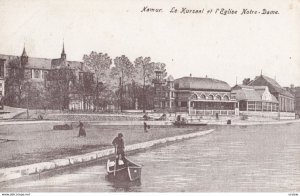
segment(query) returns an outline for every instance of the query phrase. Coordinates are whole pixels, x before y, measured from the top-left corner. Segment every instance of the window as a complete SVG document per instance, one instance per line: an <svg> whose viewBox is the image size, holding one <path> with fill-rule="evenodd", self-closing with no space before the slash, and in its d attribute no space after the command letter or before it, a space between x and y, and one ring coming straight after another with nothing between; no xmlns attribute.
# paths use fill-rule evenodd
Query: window
<svg viewBox="0 0 300 196"><path fill-rule="evenodd" d="M79 81L83 82L81 81L83 81L83 76L84 78L83 74L85 73L81 72L79 74Z"/></svg>
<svg viewBox="0 0 300 196"><path fill-rule="evenodd" d="M205 100L206 98L206 97L203 93L200 97L200 98Z"/></svg>
<svg viewBox="0 0 300 196"><path fill-rule="evenodd" d="M272 103L272 111L277 111L278 107L279 106L275 103Z"/></svg>
<svg viewBox="0 0 300 196"><path fill-rule="evenodd" d="M223 98L225 100L229 100L229 98L226 94Z"/></svg>
<svg viewBox="0 0 300 196"><path fill-rule="evenodd" d="M191 97L191 99L197 100L195 99L197 99L197 95L195 94L194 93Z"/></svg>
<svg viewBox="0 0 300 196"><path fill-rule="evenodd" d="M256 111L261 111L262 109L262 103L260 102L255 102L256 107Z"/></svg>
<svg viewBox="0 0 300 196"><path fill-rule="evenodd" d="M267 111L271 111L271 103L267 103Z"/></svg>
<svg viewBox="0 0 300 196"><path fill-rule="evenodd" d="M187 107L187 102L183 102L185 101L181 102L181 107Z"/></svg>
<svg viewBox="0 0 300 196"><path fill-rule="evenodd" d="M209 95L208 98L208 100L213 100L213 95Z"/></svg>
<svg viewBox="0 0 300 196"><path fill-rule="evenodd" d="M221 100L221 96L217 95L216 98L216 100Z"/></svg>
<svg viewBox="0 0 300 196"><path fill-rule="evenodd" d="M256 102L250 101L248 103L248 110L251 111L255 111L255 103Z"/></svg>
<svg viewBox="0 0 300 196"><path fill-rule="evenodd" d="M262 103L263 111L267 111L268 107L267 109L267 103L265 102Z"/></svg>
<svg viewBox="0 0 300 196"><path fill-rule="evenodd" d="M39 78L40 76L40 70L34 70L34 78Z"/></svg>
<svg viewBox="0 0 300 196"><path fill-rule="evenodd" d="M0 77L4 77L4 61L1 61L0 59Z"/></svg>
<svg viewBox="0 0 300 196"><path fill-rule="evenodd" d="M43 71L42 78L44 79L48 79L46 78L48 73L47 71Z"/></svg>

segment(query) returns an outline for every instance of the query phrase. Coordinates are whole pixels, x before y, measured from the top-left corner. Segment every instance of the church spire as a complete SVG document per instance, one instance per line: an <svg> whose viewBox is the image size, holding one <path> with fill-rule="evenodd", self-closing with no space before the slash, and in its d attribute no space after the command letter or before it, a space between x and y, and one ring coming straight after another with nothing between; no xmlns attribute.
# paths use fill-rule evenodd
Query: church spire
<svg viewBox="0 0 300 196"><path fill-rule="evenodd" d="M23 66L27 64L28 62L28 55L27 55L25 47L25 42L24 45L23 51L21 57L21 65Z"/></svg>
<svg viewBox="0 0 300 196"><path fill-rule="evenodd" d="M63 46L61 55L61 59L66 59L66 55L64 47L64 40L63 42Z"/></svg>
<svg viewBox="0 0 300 196"><path fill-rule="evenodd" d="M21 56L26 57L28 57L26 51L25 46L25 42L24 45L23 51Z"/></svg>

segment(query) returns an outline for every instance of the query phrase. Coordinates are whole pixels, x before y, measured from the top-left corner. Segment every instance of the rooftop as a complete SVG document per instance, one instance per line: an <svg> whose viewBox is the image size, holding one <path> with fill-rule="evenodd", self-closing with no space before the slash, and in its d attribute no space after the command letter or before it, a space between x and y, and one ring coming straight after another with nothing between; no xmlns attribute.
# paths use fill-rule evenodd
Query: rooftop
<svg viewBox="0 0 300 196"><path fill-rule="evenodd" d="M175 89L180 90L207 90L226 91L231 91L231 88L226 82L219 80L211 78L190 77L189 77L184 77L177 79L174 81L175 85Z"/></svg>

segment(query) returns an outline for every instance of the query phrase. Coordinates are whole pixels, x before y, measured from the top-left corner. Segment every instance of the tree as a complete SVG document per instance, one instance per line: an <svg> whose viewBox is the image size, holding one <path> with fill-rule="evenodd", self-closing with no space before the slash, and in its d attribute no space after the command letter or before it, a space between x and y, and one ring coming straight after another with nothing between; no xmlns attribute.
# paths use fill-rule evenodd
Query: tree
<svg viewBox="0 0 300 196"><path fill-rule="evenodd" d="M76 78L75 71L71 69L68 67L62 67L58 69L53 69L48 72L46 80L46 85L49 101L50 99L51 108L62 109L66 109L69 107L70 97L70 92L74 90L75 89L71 89L72 86L74 86Z"/></svg>
<svg viewBox="0 0 300 196"><path fill-rule="evenodd" d="M6 89L5 98L5 102L7 105L20 107L21 102L22 98L22 91L24 90L23 86L25 82L24 81L24 70L21 65L20 59L18 58L9 60L7 69L8 73L8 76L5 81L6 84L4 85L6 86L5 91Z"/></svg>
<svg viewBox="0 0 300 196"><path fill-rule="evenodd" d="M111 70L111 74L110 74L112 78L113 87L115 87L119 86L119 88L117 91L119 95L119 105L122 112L123 104L123 96L124 86L131 83L134 75L134 67L133 65L128 58L124 55L117 57L114 60L114 65L115 65Z"/></svg>
<svg viewBox="0 0 300 196"><path fill-rule="evenodd" d="M95 74L95 78L100 82L106 82L108 79L110 69L111 63L112 65L112 60L107 54L99 53L93 51L89 54L91 55L84 55L83 60L86 67Z"/></svg>
<svg viewBox="0 0 300 196"><path fill-rule="evenodd" d="M93 94L94 100L93 98L93 102L96 110L99 105L100 107L100 102L99 98L100 94L109 84L108 80L109 80L110 67L112 63L112 60L107 54L99 53L93 51L88 55L84 55L83 60L85 65L94 75L96 81L95 82Z"/></svg>
<svg viewBox="0 0 300 196"><path fill-rule="evenodd" d="M151 63L151 58L149 57L139 57L134 61L135 67L135 79L136 83L142 86L142 95L143 113L144 111L145 113L147 100L146 95L146 85L148 86L152 84L152 80L154 79L155 75L154 69L155 69L154 63Z"/></svg>
<svg viewBox="0 0 300 196"><path fill-rule="evenodd" d="M250 78L245 78L243 81L243 85L247 85L251 82Z"/></svg>
<svg viewBox="0 0 300 196"><path fill-rule="evenodd" d="M47 103L45 102L47 102L45 94L44 82L38 82L30 79L28 80L24 80L24 82L22 86L22 93L21 98L22 96L21 106L25 106L27 109L27 118L29 118L29 108L40 109L44 108Z"/></svg>

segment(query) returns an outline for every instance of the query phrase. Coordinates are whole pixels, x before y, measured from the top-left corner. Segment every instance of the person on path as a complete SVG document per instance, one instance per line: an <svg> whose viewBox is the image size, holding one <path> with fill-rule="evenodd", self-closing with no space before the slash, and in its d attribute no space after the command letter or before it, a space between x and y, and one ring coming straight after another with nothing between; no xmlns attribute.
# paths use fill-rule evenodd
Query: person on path
<svg viewBox="0 0 300 196"><path fill-rule="evenodd" d="M113 139L112 143L115 147L117 155L116 164L119 165L119 160L121 155L121 158L125 166L127 165L127 162L125 158L125 150L124 152L125 147L123 138L123 134L122 133L118 133L118 136L114 138L114 141Z"/></svg>
<svg viewBox="0 0 300 196"><path fill-rule="evenodd" d="M146 132L148 132L147 129L148 127L146 122L144 122L144 132L148 133Z"/></svg>
<svg viewBox="0 0 300 196"><path fill-rule="evenodd" d="M79 137L81 136L86 137L86 132L83 124L80 120L79 122L79 126L78 124L79 130L78 138Z"/></svg>

